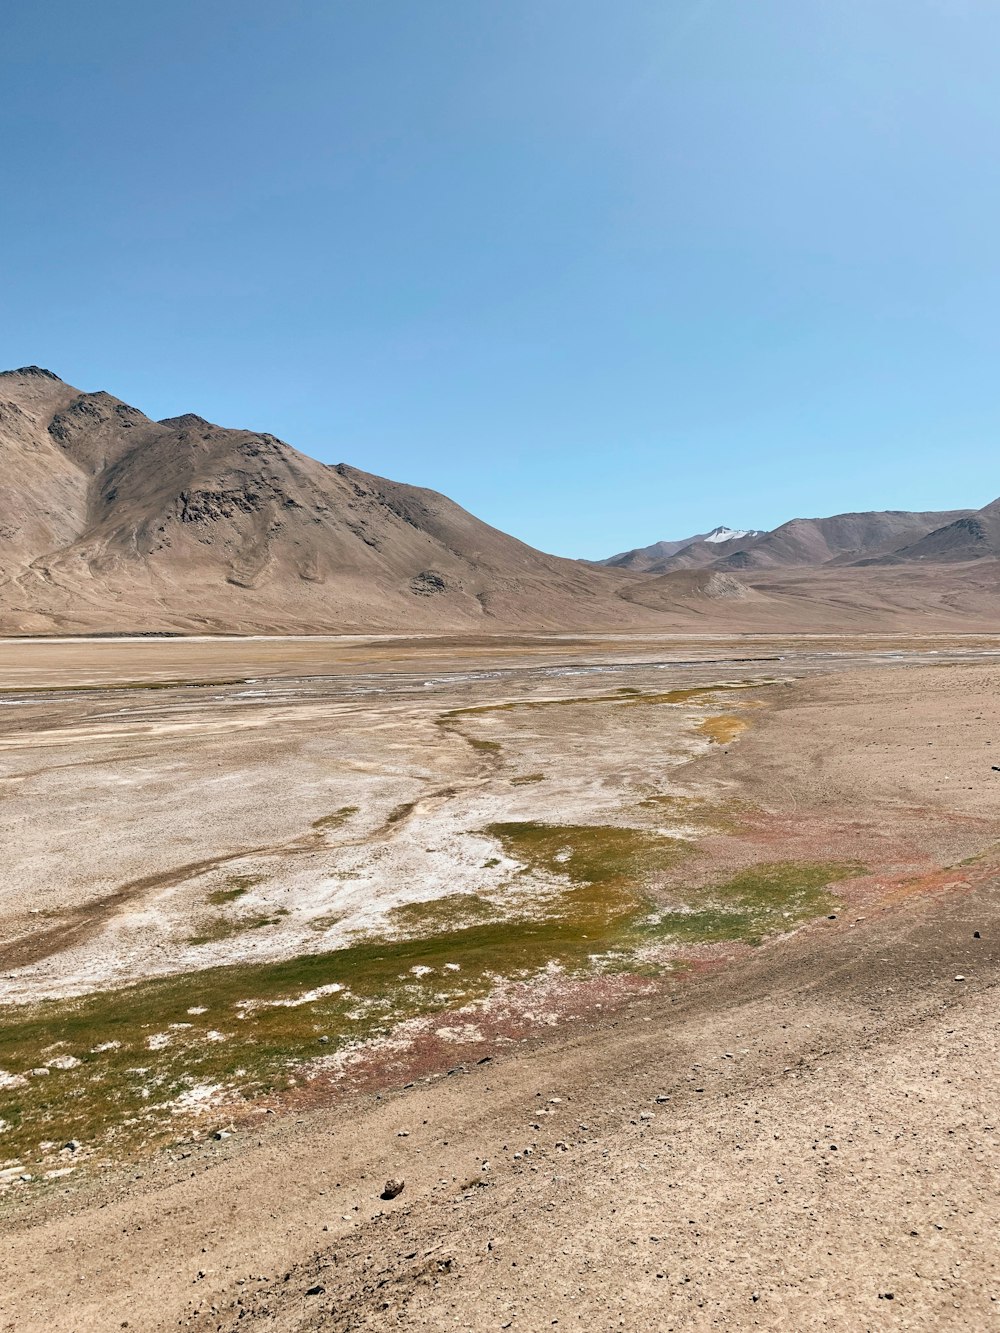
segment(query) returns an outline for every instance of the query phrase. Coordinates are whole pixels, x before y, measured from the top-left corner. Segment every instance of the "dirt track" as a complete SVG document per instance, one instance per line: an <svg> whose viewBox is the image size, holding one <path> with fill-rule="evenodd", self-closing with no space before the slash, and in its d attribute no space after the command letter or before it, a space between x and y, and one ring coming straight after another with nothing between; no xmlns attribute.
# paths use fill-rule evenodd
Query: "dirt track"
<svg viewBox="0 0 1000 1333"><path fill-rule="evenodd" d="M999 1323L996 986L1000 971L999 775L992 772L992 737L1000 737L996 668L974 665L824 675L802 682L734 748L694 761L699 779L732 782L757 812L741 830L717 838L718 864L775 847L794 855L852 855L908 870L874 876L866 897L790 936L604 1016L493 1054L489 1062L343 1105L264 1119L179 1161L158 1158L131 1180L119 1176L8 1217L0 1275L0 1329L362 1329L709 1329L988 1329ZM377 1198L385 1178L400 1175L407 1186L393 1203Z"/></svg>

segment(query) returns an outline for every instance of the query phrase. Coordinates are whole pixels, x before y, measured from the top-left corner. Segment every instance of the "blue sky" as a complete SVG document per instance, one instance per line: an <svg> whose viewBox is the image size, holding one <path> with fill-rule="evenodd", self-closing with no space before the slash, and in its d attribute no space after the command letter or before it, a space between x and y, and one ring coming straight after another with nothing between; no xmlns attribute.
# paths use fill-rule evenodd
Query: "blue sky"
<svg viewBox="0 0 1000 1333"><path fill-rule="evenodd" d="M315 0L39 1L7 12L0 52L3 185L0 197L0 366L42 363L84 389L106 388L156 417L192 410L222 423L272 431L313 455L442 490L486 520L552 552L591 557L724 523L769 527L789 517L853 509L978 506L1000 494L1000 12L993 0Z"/></svg>

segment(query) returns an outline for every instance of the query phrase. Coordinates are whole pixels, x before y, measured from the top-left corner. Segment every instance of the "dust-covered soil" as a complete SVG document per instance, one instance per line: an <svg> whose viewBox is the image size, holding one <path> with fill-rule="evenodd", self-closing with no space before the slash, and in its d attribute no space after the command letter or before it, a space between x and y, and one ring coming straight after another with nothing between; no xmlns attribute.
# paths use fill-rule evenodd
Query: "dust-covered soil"
<svg viewBox="0 0 1000 1333"><path fill-rule="evenodd" d="M272 641L144 644L15 645L0 680L8 859L0 904L4 1148L0 1329L419 1329L984 1328L996 1326L996 1023L1000 876L997 645L984 641L550 640L302 642L279 660ZM387 1179L406 1182L394 1199L381 1199Z"/></svg>

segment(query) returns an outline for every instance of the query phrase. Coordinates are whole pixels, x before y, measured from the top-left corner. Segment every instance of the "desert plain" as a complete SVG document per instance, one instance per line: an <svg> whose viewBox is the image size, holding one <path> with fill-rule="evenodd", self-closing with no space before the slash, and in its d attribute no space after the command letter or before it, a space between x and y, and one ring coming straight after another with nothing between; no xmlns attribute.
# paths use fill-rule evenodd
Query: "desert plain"
<svg viewBox="0 0 1000 1333"><path fill-rule="evenodd" d="M649 634L7 639L0 654L0 1329L326 1329L987 1329L999 1322L995 989L1000 959L1000 640L986 635L671 635Z"/></svg>

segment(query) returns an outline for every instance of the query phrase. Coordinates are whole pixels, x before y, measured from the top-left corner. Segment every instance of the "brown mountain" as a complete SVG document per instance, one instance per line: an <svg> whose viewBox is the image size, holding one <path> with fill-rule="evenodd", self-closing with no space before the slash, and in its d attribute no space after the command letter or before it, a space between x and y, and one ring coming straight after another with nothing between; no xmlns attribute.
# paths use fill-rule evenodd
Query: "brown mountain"
<svg viewBox="0 0 1000 1333"><path fill-rule="evenodd" d="M895 563L917 561L944 563L962 562L1000 556L1000 498L978 511L963 514L951 523L937 528L913 542L899 547L878 563Z"/></svg>
<svg viewBox="0 0 1000 1333"><path fill-rule="evenodd" d="M270 435L218 427L192 414L157 422L105 392L82 393L46 371L31 367L0 374L0 463L6 481L0 497L0 628L8 632L183 630L259 630L434 629L497 625L543 627L635 625L637 608L620 597L621 576L541 553L483 523L440 494L382 479L343 464L328 467Z"/></svg>
<svg viewBox="0 0 1000 1333"><path fill-rule="evenodd" d="M755 569L817 567L832 564L851 564L895 553L898 549L910 547L941 527L969 518L972 510L923 512L889 511L841 514L826 518L792 520L769 532L720 542L696 539L659 558L647 561L644 557L655 548L643 548L614 558L617 565L661 573L688 568L712 568L735 571Z"/></svg>
<svg viewBox="0 0 1000 1333"><path fill-rule="evenodd" d="M1000 502L973 514L861 514L792 522L761 536L705 535L666 558L666 570L652 574L550 557L489 526L438 493L310 459L270 434L222 428L192 414L156 422L107 392L83 393L46 371L32 367L0 374L0 633L457 631L490 633L512 630L808 631L996 628L1000 623L1000 560L980 558L1000 555Z"/></svg>

